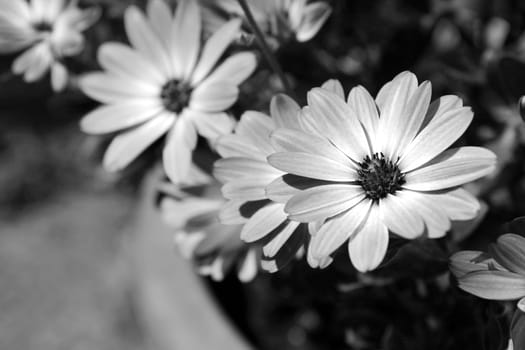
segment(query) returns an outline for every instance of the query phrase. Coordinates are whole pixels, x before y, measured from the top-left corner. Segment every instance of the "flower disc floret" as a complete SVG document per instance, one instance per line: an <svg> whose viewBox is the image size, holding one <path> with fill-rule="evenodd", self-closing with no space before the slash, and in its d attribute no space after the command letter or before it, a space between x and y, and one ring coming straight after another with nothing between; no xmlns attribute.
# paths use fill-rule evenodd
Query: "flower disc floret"
<svg viewBox="0 0 525 350"><path fill-rule="evenodd" d="M374 201L387 197L388 194L394 194L403 187L402 186L405 182L404 176L397 165L393 162L385 157L382 153L374 153L371 158L368 154L360 164L360 168L357 172L358 178L358 182L364 190L366 197Z"/></svg>
<svg viewBox="0 0 525 350"><path fill-rule="evenodd" d="M160 95L164 107L168 110L176 113L180 113L184 108L188 106L191 97L192 89L191 85L185 82L174 79L170 80L162 87Z"/></svg>

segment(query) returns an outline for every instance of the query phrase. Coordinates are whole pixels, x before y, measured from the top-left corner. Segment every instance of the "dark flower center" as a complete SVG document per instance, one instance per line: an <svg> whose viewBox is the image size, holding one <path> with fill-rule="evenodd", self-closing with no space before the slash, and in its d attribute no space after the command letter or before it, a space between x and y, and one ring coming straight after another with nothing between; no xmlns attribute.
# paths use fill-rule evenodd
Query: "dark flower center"
<svg viewBox="0 0 525 350"><path fill-rule="evenodd" d="M405 182L404 174L400 170L397 165L387 158L381 153L375 153L372 157L366 156L360 164L360 168L358 171L358 182L362 187L367 197L374 201L384 198L389 194L394 194Z"/></svg>
<svg viewBox="0 0 525 350"><path fill-rule="evenodd" d="M33 28L37 31L42 32L51 32L53 29L53 27L51 23L45 21L41 21L33 24Z"/></svg>
<svg viewBox="0 0 525 350"><path fill-rule="evenodd" d="M169 81L162 87L160 95L163 104L166 109L175 113L179 113L187 106L188 106L192 91L191 87L188 83L173 79Z"/></svg>

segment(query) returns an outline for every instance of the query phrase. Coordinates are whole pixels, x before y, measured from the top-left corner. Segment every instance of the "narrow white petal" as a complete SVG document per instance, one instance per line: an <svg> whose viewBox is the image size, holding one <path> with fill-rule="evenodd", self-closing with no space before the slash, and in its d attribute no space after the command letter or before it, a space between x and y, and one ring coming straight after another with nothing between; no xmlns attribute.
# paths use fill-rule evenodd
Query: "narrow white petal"
<svg viewBox="0 0 525 350"><path fill-rule="evenodd" d="M273 131L275 127L274 121L268 116L262 113L253 111L246 111L241 117L241 119L237 126L235 131L237 135L250 140L250 144L253 145L261 152L265 155L268 155L274 152L274 150L270 142L270 135Z"/></svg>
<svg viewBox="0 0 525 350"><path fill-rule="evenodd" d="M195 86L207 76L212 70L223 53L230 44L238 35L241 24L240 18L231 20L216 31L208 40L204 46L199 61L191 78L191 84Z"/></svg>
<svg viewBox="0 0 525 350"><path fill-rule="evenodd" d="M270 138L275 151L280 152L296 152L309 153L327 157L350 168L356 168L353 162L341 151L332 144L325 138L318 136L291 129L279 129L272 133Z"/></svg>
<svg viewBox="0 0 525 350"><path fill-rule="evenodd" d="M86 115L80 122L80 127L84 132L92 134L100 134L113 132L135 126L144 122L158 115L164 108L157 104L130 101L113 105L107 105L101 106Z"/></svg>
<svg viewBox="0 0 525 350"><path fill-rule="evenodd" d="M426 226L427 234L429 238L439 238L444 236L451 227L451 223L446 210L435 198L425 193L413 191L400 191L399 195L402 198L407 198L417 204L417 212L422 218Z"/></svg>
<svg viewBox="0 0 525 350"><path fill-rule="evenodd" d="M321 220L331 217L351 208L364 199L364 194L360 185L338 184L330 184L311 188L300 192L292 197L287 203L284 210L289 214L290 219L302 222L309 222Z"/></svg>
<svg viewBox="0 0 525 350"><path fill-rule="evenodd" d="M157 86L160 94L160 87L169 80L155 64L155 62L149 60L131 48L123 44L114 42L109 42L101 45L98 51L97 56L99 62L104 69L116 75L141 82L150 85Z"/></svg>
<svg viewBox="0 0 525 350"><path fill-rule="evenodd" d="M340 181L347 182L357 180L357 174L355 170L330 158L318 155L299 152L279 152L269 156L268 161L271 165L278 169L291 174L322 180L331 181Z"/></svg>
<svg viewBox="0 0 525 350"><path fill-rule="evenodd" d="M265 256L269 258L273 258L285 244L286 242L291 236L299 225L299 222L289 221L283 229L269 242L263 246L263 252Z"/></svg>
<svg viewBox="0 0 525 350"><path fill-rule="evenodd" d="M420 85L412 95L405 106L401 116L398 118L399 130L400 128L399 138L394 143L391 156L391 159L397 159L397 157L403 155L407 146L411 143L419 131L429 107L431 98L431 85L429 81L425 81Z"/></svg>
<svg viewBox="0 0 525 350"><path fill-rule="evenodd" d="M248 243L256 241L262 238L275 229L285 221L287 217L283 210L284 205L275 203L274 204L270 204L258 210L249 220L244 226L241 232L241 239Z"/></svg>
<svg viewBox="0 0 525 350"><path fill-rule="evenodd" d="M200 10L196 1L192 0L181 0L178 3L172 29L172 49L171 56L175 60L174 64L176 69L176 75L188 81L194 69L197 59L200 47L201 25L201 19Z"/></svg>
<svg viewBox="0 0 525 350"><path fill-rule="evenodd" d="M307 94L308 103L313 116L312 120L315 124L316 128L321 135L325 135L335 146L356 162L361 162L365 155L369 154L370 150L365 132L357 116L352 108L348 106L345 100L327 90L320 88L315 88Z"/></svg>
<svg viewBox="0 0 525 350"><path fill-rule="evenodd" d="M48 71L52 64L54 59L51 50L51 48L47 45L43 43L34 47L35 49L34 54L31 56L32 60L27 68L24 73L24 80L27 82L34 82L42 78L44 74Z"/></svg>
<svg viewBox="0 0 525 350"><path fill-rule="evenodd" d="M344 100L345 96L345 95L343 87L339 80L333 79L329 79L321 85L321 88L328 90L337 95Z"/></svg>
<svg viewBox="0 0 525 350"><path fill-rule="evenodd" d="M216 178L223 183L240 180L241 178L248 177L259 176L263 174L267 174L270 176L279 176L280 172L270 167L266 162L242 157L232 157L230 158L220 159L215 162L213 173Z"/></svg>
<svg viewBox="0 0 525 350"><path fill-rule="evenodd" d="M224 135L218 139L215 145L217 151L223 158L232 157L244 157L262 160L266 160L266 153L264 153L259 149L251 142L250 138L243 136L235 134L231 134L229 135Z"/></svg>
<svg viewBox="0 0 525 350"><path fill-rule="evenodd" d="M479 212L480 208L480 203L476 197L475 197L467 191L461 188L458 188L451 191L434 193L427 193L431 200L441 207L446 213L451 220L469 220L475 217Z"/></svg>
<svg viewBox="0 0 525 350"><path fill-rule="evenodd" d="M306 6L303 18L300 25L296 30L296 39L300 42L304 42L309 40L314 37L326 21L330 15L332 11L331 7L327 3L323 2L316 2Z"/></svg>
<svg viewBox="0 0 525 350"><path fill-rule="evenodd" d="M422 234L424 230L424 223L418 211L419 203L411 198L401 198L398 194L394 195L389 194L386 198L380 200L379 205L382 219L389 229L389 230L402 237L408 239L412 239L416 238Z"/></svg>
<svg viewBox="0 0 525 350"><path fill-rule="evenodd" d="M266 188L266 193L268 198L276 202L285 203L294 195L301 191L301 190L319 185L319 181L314 180L302 177L287 174L279 177L270 183Z"/></svg>
<svg viewBox="0 0 525 350"><path fill-rule="evenodd" d="M163 0L150 0L147 5L147 11L149 23L164 46L166 50L170 49L171 43L172 11L168 4ZM169 57L169 52L170 51L166 51L166 52Z"/></svg>
<svg viewBox="0 0 525 350"><path fill-rule="evenodd" d="M445 115L448 111L455 110L459 109L464 106L462 100L458 96L452 95L446 95L437 99L431 103L426 114L423 122L420 129L421 130L433 119L439 119Z"/></svg>
<svg viewBox="0 0 525 350"><path fill-rule="evenodd" d="M257 251L254 249L250 249L246 254L241 264L237 275L240 281L245 283L249 282L253 280L257 274L258 270L258 262Z"/></svg>
<svg viewBox="0 0 525 350"><path fill-rule="evenodd" d="M351 236L356 233L367 218L372 202L368 200L364 200L349 210L325 222L313 237L310 243L311 255L316 259L321 259L325 258L331 254L337 249Z"/></svg>
<svg viewBox="0 0 525 350"><path fill-rule="evenodd" d="M212 83L200 84L193 92L189 104L191 109L204 112L220 112L232 106L237 99L239 91L235 85L229 84L222 82L216 82Z"/></svg>
<svg viewBox="0 0 525 350"><path fill-rule="evenodd" d="M212 141L222 135L229 134L233 129L235 125L235 121L232 116L226 113L206 113L195 111L188 110L188 113L197 130L200 135Z"/></svg>
<svg viewBox="0 0 525 350"><path fill-rule="evenodd" d="M222 193L225 198L235 200L253 201L266 199L265 187L277 177L267 173L263 173L233 181L227 182L222 188Z"/></svg>
<svg viewBox="0 0 525 350"><path fill-rule="evenodd" d="M153 99L160 102L158 90L152 86L141 84L136 84L135 81L113 76L106 73L99 72L95 73L90 73L80 77L79 82L80 89L88 96L98 101L105 103L115 103L130 100L136 100L138 99L150 101Z"/></svg>
<svg viewBox="0 0 525 350"><path fill-rule="evenodd" d="M58 62L54 62L51 68L51 81L52 87L55 92L59 92L63 90L64 90L67 85L69 76L68 72L64 65Z"/></svg>
<svg viewBox="0 0 525 350"><path fill-rule="evenodd" d="M445 150L457 140L464 132L472 120L473 114L470 108L465 107L458 109L452 110L437 118L432 119L429 123L415 138L407 147L406 151L400 160L399 164L402 171L407 172L417 168L429 161Z"/></svg>
<svg viewBox="0 0 525 350"><path fill-rule="evenodd" d="M147 122L135 128L125 132L115 137L109 146L105 154L103 162L105 168L109 171L117 171L124 168L149 146L167 132L173 123L173 116L167 113L158 116Z"/></svg>
<svg viewBox="0 0 525 350"><path fill-rule="evenodd" d="M383 260L387 250L389 239L388 229L381 219L379 207L373 204L362 228L351 236L348 243L348 252L353 265L358 271L363 272L371 271L378 267Z"/></svg>
<svg viewBox="0 0 525 350"><path fill-rule="evenodd" d="M249 219L242 215L242 210L241 208L246 202L242 200L228 200L221 208L218 215L220 222L226 225L235 225L244 224Z"/></svg>
<svg viewBox="0 0 525 350"><path fill-rule="evenodd" d="M19 21L30 21L30 9L27 2L25 1L1 0L0 1L0 12L2 15L5 14L11 17L15 17Z"/></svg>
<svg viewBox="0 0 525 350"><path fill-rule="evenodd" d="M401 130L401 125L399 125L400 118L404 118L402 114L408 101L417 88L418 84L416 76L410 72L406 71L399 74L390 82L384 85L379 92L377 96L376 101L380 111L380 117L378 135L378 149L386 155L390 157L391 153L404 130Z"/></svg>
<svg viewBox="0 0 525 350"><path fill-rule="evenodd" d="M461 185L484 176L490 173L495 169L496 163L496 155L487 149L479 147L461 147L459 148L451 149L444 152L439 156L423 167L408 173L405 176L406 183L403 187L409 189L421 191L431 191L449 188Z"/></svg>
<svg viewBox="0 0 525 350"><path fill-rule="evenodd" d="M271 101L270 106L271 115L277 127L284 128L296 129L300 129L299 118L301 111L301 109L297 103L291 98L284 94L278 94L273 97Z"/></svg>
<svg viewBox="0 0 525 350"><path fill-rule="evenodd" d="M137 7L132 5L125 10L124 17L125 29L129 40L133 47L137 49L140 53L142 55L155 65L163 74L167 78L173 74L171 67L169 54L159 37L154 31L142 13Z"/></svg>
<svg viewBox="0 0 525 350"><path fill-rule="evenodd" d="M197 142L197 133L193 124L185 115L184 111L175 122L175 124L167 137L167 140L163 152L163 163L166 174L173 183L177 184L186 181L192 162L192 154Z"/></svg>
<svg viewBox="0 0 525 350"><path fill-rule="evenodd" d="M348 104L353 108L365 130L372 153L376 151L376 139L378 130L379 118L378 109L374 100L367 90L361 86L355 86L350 92L348 96Z"/></svg>
<svg viewBox="0 0 525 350"><path fill-rule="evenodd" d="M251 75L255 69L257 64L256 57L252 52L242 52L230 56L213 71L207 78L203 80L201 84L216 82L222 82L228 84L239 85Z"/></svg>

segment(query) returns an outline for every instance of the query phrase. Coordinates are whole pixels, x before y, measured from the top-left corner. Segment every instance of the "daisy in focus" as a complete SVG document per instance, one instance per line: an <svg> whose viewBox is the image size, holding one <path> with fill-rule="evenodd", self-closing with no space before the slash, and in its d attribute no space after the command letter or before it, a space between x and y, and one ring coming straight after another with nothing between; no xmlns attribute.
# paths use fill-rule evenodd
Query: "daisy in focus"
<svg viewBox="0 0 525 350"><path fill-rule="evenodd" d="M329 4L323 1L308 2L307 0L267 0L263 1L255 0L248 0L247 3L255 20L260 27L262 31L279 42L285 42L291 37L300 42L305 42L311 40L318 32L331 14L332 10ZM223 0L219 1L201 0L207 9L205 13L205 21L210 32L212 32L225 21L223 17L237 17L245 20L245 16L243 11L237 0ZM222 13L227 16L221 16Z"/></svg>
<svg viewBox="0 0 525 350"><path fill-rule="evenodd" d="M308 107L303 119L310 133L286 129L277 130L272 136L272 141L283 149L267 158L270 164L284 172L302 177L310 187L291 196L284 209L291 220L307 223L325 221L310 240L309 252L314 260L326 258L347 241L349 256L356 269L363 272L375 269L383 260L387 250L390 232L407 239L413 239L423 235L433 238L443 237L450 228L451 220L466 220L474 217L479 209L479 201L459 186L493 172L497 159L491 151L478 147L463 147L448 149L463 133L474 118L471 109L462 105L462 100L455 96L444 96L431 103L431 87L428 81L419 85L415 75L404 71L382 88L375 99L361 86L352 89L346 102L341 87L331 92L325 89L313 89L308 94ZM278 185L269 187L268 192L285 190Z"/></svg>
<svg viewBox="0 0 525 350"><path fill-rule="evenodd" d="M109 146L104 157L104 167L111 172L121 170L158 139L166 135L163 151L163 163L166 173L172 182L178 183L184 180L190 168L192 153L200 135L212 141L217 137L231 131L235 122L225 111L236 102L239 92L238 86L253 73L256 66L255 54L248 52L236 53L218 64L219 60L237 34L241 24L239 20L233 20L220 27L201 48L201 16L196 1L184 0L179 1L174 17L168 4L162 0L151 0L148 4L146 16L135 5L127 8L124 18L126 32L132 47L121 43L105 43L99 48L98 61L105 71L88 74L80 80L81 89L90 97L105 104L83 117L81 127L85 132L93 134L118 133Z"/></svg>
<svg viewBox="0 0 525 350"><path fill-rule="evenodd" d="M68 71L61 61L64 57L77 55L84 49L84 39L82 32L91 26L99 17L99 9L79 9L76 0L33 0L29 2L25 0L0 0L0 54L10 54L25 50L12 64L13 73L23 75L23 79L28 83L38 81L50 70L52 88L56 91L61 91L66 87L68 80Z"/></svg>
<svg viewBox="0 0 525 350"><path fill-rule="evenodd" d="M219 218L222 223L229 225L243 225L239 235L244 242L262 245L262 266L266 271L275 272L292 260L301 250L307 242L306 226L297 221L290 220L284 210L286 197L276 194L270 198L264 188L274 181L279 181L284 173L268 164L266 158L276 150L270 141L270 134L279 127L299 128L300 107L291 99L284 95L277 95L271 100L271 117L259 112L248 111L243 114L233 134L221 137L217 144L217 149L222 158L214 163L214 176L223 183L222 194L228 200L219 213Z"/></svg>

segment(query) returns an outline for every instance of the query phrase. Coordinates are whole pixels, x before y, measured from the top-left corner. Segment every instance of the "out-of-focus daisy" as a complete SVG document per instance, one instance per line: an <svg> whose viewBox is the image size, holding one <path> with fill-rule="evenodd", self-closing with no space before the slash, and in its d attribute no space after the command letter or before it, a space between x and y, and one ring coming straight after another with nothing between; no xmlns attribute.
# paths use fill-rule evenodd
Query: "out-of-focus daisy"
<svg viewBox="0 0 525 350"><path fill-rule="evenodd" d="M309 2L308 0L248 0L247 2L253 15L255 20L263 32L280 42L287 41L291 36L300 42L305 42L313 38L321 28L331 14L332 9L326 2L322 1ZM223 0L219 1L209 0L201 0L207 9L205 17L205 21L210 32L213 32L221 23L225 21L224 17L237 17L245 19L244 13L237 0Z"/></svg>
<svg viewBox="0 0 525 350"><path fill-rule="evenodd" d="M263 245L263 268L271 272L275 272L285 264L290 261L305 244L308 237L306 227L297 221L289 220L284 210L286 198L277 194L269 198L265 190L266 186L274 181L279 180L284 173L268 164L266 158L276 150L270 141L270 134L279 127L299 128L300 107L291 99L284 95L277 95L271 102L271 118L263 113L252 111L245 112L235 129L234 134L223 136L218 140L217 150L223 158L215 162L214 171L215 177L224 184L222 188L222 195L229 200L220 211L219 218L224 224L243 225L240 234L241 239L249 243L255 243Z"/></svg>
<svg viewBox="0 0 525 350"><path fill-rule="evenodd" d="M218 183L201 172L193 171L191 184L180 185L168 184L170 194L163 197L160 208L165 222L175 230L174 241L178 249L184 257L191 260L200 274L208 276L216 281L222 280L231 270L236 268L238 279L244 282L249 282L255 277L259 269L260 247L244 243L239 236L242 225L225 225L220 223L218 219L218 213L225 201L220 192ZM195 181L198 177L204 181Z"/></svg>
<svg viewBox="0 0 525 350"><path fill-rule="evenodd" d="M83 9L78 8L76 0L33 0L29 2L25 0L0 0L0 53L5 54L15 53L27 49L12 63L12 71L16 74L22 74L25 82L33 82L39 80L47 71L51 70L51 81L54 91L60 91L66 86L68 79L68 73L61 61L64 57L77 55L84 48L84 39L81 33L95 22L99 16L99 12L97 8Z"/></svg>
<svg viewBox="0 0 525 350"><path fill-rule="evenodd" d="M163 0L152 0L148 3L147 17L135 6L128 7L124 16L126 32L132 47L119 43L104 43L98 51L98 60L105 71L88 74L80 80L80 86L87 95L105 104L84 117L80 125L85 132L95 134L119 132L109 146L104 158L104 166L110 171L116 171L125 167L156 140L167 134L163 155L163 164L169 178L176 184L184 179L191 164L191 156L199 135L212 140L218 136L231 131L234 124L232 118L224 111L234 104L238 96L238 87L256 68L256 59L254 53L244 52L235 54L225 59L221 64L217 63L239 30L240 20L232 20L216 31L201 49L201 20L200 11L195 1L183 0L179 2L174 17L168 5Z"/></svg>
<svg viewBox="0 0 525 350"><path fill-rule="evenodd" d="M294 130L281 129L275 132L271 139L284 150L269 157L270 164L285 172L303 177L312 182L312 187L293 195L287 202L285 209L291 220L303 222L326 221L313 236L310 245L311 254L318 259L328 256L347 240L350 260L359 271L368 271L376 268L384 258L389 240L389 231L407 239L412 239L425 234L431 238L442 237L450 227L450 220L464 220L474 217L479 208L479 201L458 186L490 173L495 167L495 155L487 149L476 147L462 147L445 150L463 134L473 118L470 108L462 106L462 101L457 96L445 96L430 104L431 88L429 81L418 85L415 75L404 71L382 88L375 101L361 85L351 90L346 103L341 89L336 93L321 89L314 89L308 93L308 111L305 115L307 123L319 136Z"/></svg>
<svg viewBox="0 0 525 350"><path fill-rule="evenodd" d="M514 220L508 225L507 232L517 232L505 234L499 237L496 243L490 246L488 253L477 251L461 251L450 257L450 270L457 278L459 287L465 291L481 298L492 300L518 300L517 307L512 319L511 328L511 340L508 348L522 349L525 345L525 335L523 331L525 324L525 238L521 235L525 233L525 218L521 217Z"/></svg>

